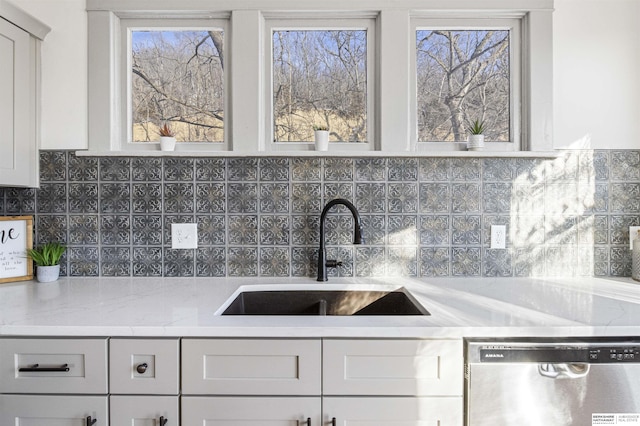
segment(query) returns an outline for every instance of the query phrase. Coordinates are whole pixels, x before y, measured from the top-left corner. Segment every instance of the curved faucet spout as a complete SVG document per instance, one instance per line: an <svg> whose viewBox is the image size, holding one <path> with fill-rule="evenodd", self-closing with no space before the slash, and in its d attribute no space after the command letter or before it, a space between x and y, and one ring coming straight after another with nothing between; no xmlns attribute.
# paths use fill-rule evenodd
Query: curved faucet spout
<svg viewBox="0 0 640 426"><path fill-rule="evenodd" d="M355 206L349 200L337 198L330 201L326 204L321 214L320 221L320 228L318 260L318 276L317 281L327 281L327 263L325 249L325 233L324 228L325 218L330 209L334 206L339 204L348 207L354 218L354 244L364 244L364 239L362 233L362 226L360 216ZM335 260L330 264L335 265Z"/></svg>

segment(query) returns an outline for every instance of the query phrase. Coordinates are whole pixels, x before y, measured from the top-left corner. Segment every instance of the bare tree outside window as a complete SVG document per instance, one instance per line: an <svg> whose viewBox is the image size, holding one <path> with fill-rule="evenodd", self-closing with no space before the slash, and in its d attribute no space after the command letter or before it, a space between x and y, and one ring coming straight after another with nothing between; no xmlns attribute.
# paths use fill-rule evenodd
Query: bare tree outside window
<svg viewBox="0 0 640 426"><path fill-rule="evenodd" d="M367 30L279 30L273 32L273 104L274 142L300 142L313 140L313 125L321 125L330 127L330 141L359 142L367 142Z"/></svg>
<svg viewBox="0 0 640 426"><path fill-rule="evenodd" d="M484 120L486 129L485 136L488 141L510 141L510 74L509 51L509 30L468 30L456 31L434 30L419 30L416 32L417 101L418 140L423 142L436 141L461 142L467 139L467 125L477 119Z"/></svg>
<svg viewBox="0 0 640 426"><path fill-rule="evenodd" d="M140 30L132 32L132 133L134 142L158 141L158 127L168 122L175 132L178 141L201 142L224 142L224 72L223 32L218 30L204 31L188 31L176 30L166 31Z"/></svg>

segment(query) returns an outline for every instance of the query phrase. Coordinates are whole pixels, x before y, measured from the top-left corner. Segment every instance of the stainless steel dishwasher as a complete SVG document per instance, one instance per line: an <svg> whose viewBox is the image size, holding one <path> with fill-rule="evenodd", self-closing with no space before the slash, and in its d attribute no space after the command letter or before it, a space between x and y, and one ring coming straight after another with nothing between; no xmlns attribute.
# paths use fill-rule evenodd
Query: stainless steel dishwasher
<svg viewBox="0 0 640 426"><path fill-rule="evenodd" d="M465 386L466 426L577 426L610 425L640 426L640 340L636 340L620 339L596 339L576 341L531 340L489 341L469 340L466 345Z"/></svg>

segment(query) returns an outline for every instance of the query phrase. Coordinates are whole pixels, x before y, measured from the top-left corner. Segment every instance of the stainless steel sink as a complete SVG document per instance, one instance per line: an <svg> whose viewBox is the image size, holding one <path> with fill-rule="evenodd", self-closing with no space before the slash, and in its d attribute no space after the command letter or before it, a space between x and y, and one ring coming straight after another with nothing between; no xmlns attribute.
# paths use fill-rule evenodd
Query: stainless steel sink
<svg viewBox="0 0 640 426"><path fill-rule="evenodd" d="M340 316L363 315L430 315L428 311L417 302L407 290L403 288L392 291L366 290L281 290L249 291L241 292L222 313L222 315L333 315Z"/></svg>

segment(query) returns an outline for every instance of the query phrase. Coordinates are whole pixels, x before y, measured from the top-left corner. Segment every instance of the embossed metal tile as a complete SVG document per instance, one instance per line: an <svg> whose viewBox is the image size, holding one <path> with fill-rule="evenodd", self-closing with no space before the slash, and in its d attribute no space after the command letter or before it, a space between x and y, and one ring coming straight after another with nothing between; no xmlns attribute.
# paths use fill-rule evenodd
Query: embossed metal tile
<svg viewBox="0 0 640 426"><path fill-rule="evenodd" d="M277 181L284 182L288 181L290 176L289 171L289 159L283 158L260 158L259 163L260 177L260 181Z"/></svg>
<svg viewBox="0 0 640 426"><path fill-rule="evenodd" d="M292 172L292 179L294 182L298 181L319 182L322 178L322 160L318 158L293 158L291 166Z"/></svg>
<svg viewBox="0 0 640 426"><path fill-rule="evenodd" d="M65 151L41 151L40 160L40 181L45 182L66 181L67 175L66 176L67 164L67 156Z"/></svg>
<svg viewBox="0 0 640 426"><path fill-rule="evenodd" d="M62 183L42 183L39 189L36 190L36 213L66 213L67 209L67 191L66 184Z"/></svg>
<svg viewBox="0 0 640 426"><path fill-rule="evenodd" d="M386 174L387 160L383 158L360 158L355 160L355 179L357 182L384 181L386 178Z"/></svg>
<svg viewBox="0 0 640 426"><path fill-rule="evenodd" d="M424 182L435 181L449 182L451 178L451 160L447 158L421 158L419 161L419 179Z"/></svg>
<svg viewBox="0 0 640 426"><path fill-rule="evenodd" d="M174 158L164 157L163 161L164 181L192 182L194 180L195 170L195 160L192 158Z"/></svg>
<svg viewBox="0 0 640 426"><path fill-rule="evenodd" d="M201 247L196 250L196 276L201 277L226 277L226 264L225 247Z"/></svg>
<svg viewBox="0 0 640 426"><path fill-rule="evenodd" d="M131 160L132 170L132 180L138 182L154 182L161 181L163 176L162 169L162 158L156 158L136 157Z"/></svg>
<svg viewBox="0 0 640 426"><path fill-rule="evenodd" d="M354 160L350 158L324 158L324 177L325 181L353 181Z"/></svg>
<svg viewBox="0 0 640 426"><path fill-rule="evenodd" d="M129 158L113 157L101 157L99 160L99 171L100 181L106 182L107 181L114 181L116 182L129 181L130 179L131 162Z"/></svg>
<svg viewBox="0 0 640 426"><path fill-rule="evenodd" d="M626 150L624 151L613 151L610 153L611 157L610 170L610 179L613 181L640 181L640 151L635 151Z"/></svg>

